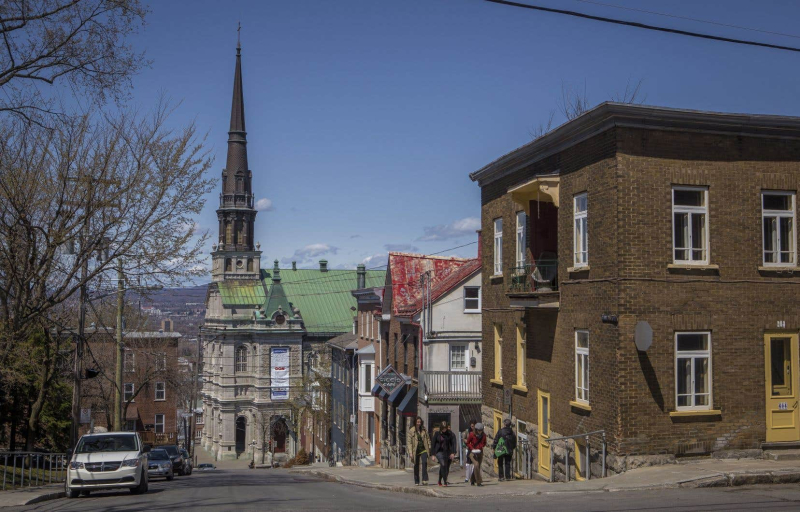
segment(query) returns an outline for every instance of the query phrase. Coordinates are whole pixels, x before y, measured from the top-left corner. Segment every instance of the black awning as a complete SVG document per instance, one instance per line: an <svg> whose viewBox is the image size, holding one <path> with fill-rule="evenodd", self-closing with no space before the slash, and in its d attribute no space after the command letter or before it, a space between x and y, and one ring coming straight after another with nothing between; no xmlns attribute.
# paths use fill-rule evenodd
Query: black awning
<svg viewBox="0 0 800 512"><path fill-rule="evenodd" d="M388 398L388 403L395 407L396 407L400 404L406 393L406 385L400 385L394 390Z"/></svg>
<svg viewBox="0 0 800 512"><path fill-rule="evenodd" d="M412 387L406 394L398 408L398 412L402 415L407 416L417 416L417 387Z"/></svg>
<svg viewBox="0 0 800 512"><path fill-rule="evenodd" d="M373 387L371 391L372 396L377 397L378 397L382 390L382 388L379 383L378 385L377 382Z"/></svg>

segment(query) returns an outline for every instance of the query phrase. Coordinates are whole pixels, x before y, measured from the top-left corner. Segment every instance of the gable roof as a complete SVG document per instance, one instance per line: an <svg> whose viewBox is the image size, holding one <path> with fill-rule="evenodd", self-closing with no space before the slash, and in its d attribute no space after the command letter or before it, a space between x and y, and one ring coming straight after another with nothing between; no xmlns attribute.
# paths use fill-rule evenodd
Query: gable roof
<svg viewBox="0 0 800 512"><path fill-rule="evenodd" d="M351 291L357 288L357 271L333 269L323 271L318 268L312 269L280 269L280 286L275 286L272 282L272 269L260 271L265 284L268 289L267 298L263 303L265 307L265 314L270 317L274 311L267 308L268 305L279 304L285 309L289 303L300 310L306 330L310 334L337 334L352 331L353 315L352 307L357 307L357 302ZM384 283L386 270L366 270L366 287L378 287Z"/></svg>
<svg viewBox="0 0 800 512"><path fill-rule="evenodd" d="M392 314L399 316L411 316L422 309L422 289L420 283L420 277L423 272L431 271L431 299L435 301L455 287L464 280L481 269L481 263L478 258L468 259L463 258L431 256L416 254L390 252L388 269L391 281L391 300Z"/></svg>

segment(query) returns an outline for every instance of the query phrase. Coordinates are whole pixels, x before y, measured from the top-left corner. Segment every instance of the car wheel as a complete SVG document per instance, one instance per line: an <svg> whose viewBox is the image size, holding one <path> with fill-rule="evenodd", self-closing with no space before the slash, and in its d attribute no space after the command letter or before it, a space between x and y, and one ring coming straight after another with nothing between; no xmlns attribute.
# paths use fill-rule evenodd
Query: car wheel
<svg viewBox="0 0 800 512"><path fill-rule="evenodd" d="M131 494L145 494L148 490L148 484L147 473L143 471L142 476L141 474L139 485L130 489Z"/></svg>
<svg viewBox="0 0 800 512"><path fill-rule="evenodd" d="M68 483L65 482L65 491L67 498L69 498L73 499L78 497L80 493L80 491L78 490L74 490L69 487Z"/></svg>

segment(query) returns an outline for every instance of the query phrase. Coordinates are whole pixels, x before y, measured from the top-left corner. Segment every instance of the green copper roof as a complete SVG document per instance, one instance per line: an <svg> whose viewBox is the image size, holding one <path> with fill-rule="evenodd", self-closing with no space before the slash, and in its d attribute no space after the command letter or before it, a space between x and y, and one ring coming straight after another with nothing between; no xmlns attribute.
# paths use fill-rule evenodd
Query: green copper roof
<svg viewBox="0 0 800 512"><path fill-rule="evenodd" d="M238 281L236 282L219 282L218 286L222 300L224 306L263 305L266 300L266 296L262 282L258 281Z"/></svg>
<svg viewBox="0 0 800 512"><path fill-rule="evenodd" d="M350 308L357 305L356 300L351 293L357 286L356 270L328 270L323 272L318 269L280 269L280 286L272 286L272 270L262 270L262 275L269 290L268 304L271 306L288 302L300 310L307 332L312 333L341 333L351 331L354 313ZM385 285L385 270L366 270L366 287L378 287ZM265 314L269 317L275 311L265 308Z"/></svg>

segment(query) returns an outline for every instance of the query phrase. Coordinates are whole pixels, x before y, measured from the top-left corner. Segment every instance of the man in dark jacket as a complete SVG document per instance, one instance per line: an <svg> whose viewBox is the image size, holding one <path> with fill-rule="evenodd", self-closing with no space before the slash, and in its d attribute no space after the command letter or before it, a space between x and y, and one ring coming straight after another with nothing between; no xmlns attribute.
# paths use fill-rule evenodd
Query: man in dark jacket
<svg viewBox="0 0 800 512"><path fill-rule="evenodd" d="M498 442L501 438L505 441L506 455L501 455L498 459L498 465L499 481L512 480L513 478L511 471L511 463L513 452L516 447L517 441L516 436L511 427L512 422L508 419L504 420L504 427L500 429L495 437L493 448L497 448Z"/></svg>
<svg viewBox="0 0 800 512"><path fill-rule="evenodd" d="M440 465L438 486L448 486L449 469L457 451L457 441L456 436L450 429L446 421L442 421L440 430L435 433L432 442L432 452Z"/></svg>

